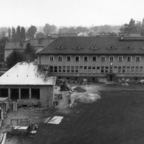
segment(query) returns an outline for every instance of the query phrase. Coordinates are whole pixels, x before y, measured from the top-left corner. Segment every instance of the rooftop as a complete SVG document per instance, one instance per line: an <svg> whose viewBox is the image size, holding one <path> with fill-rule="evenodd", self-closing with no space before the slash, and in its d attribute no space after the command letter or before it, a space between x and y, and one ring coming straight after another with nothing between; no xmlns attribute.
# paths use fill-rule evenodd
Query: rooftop
<svg viewBox="0 0 144 144"><path fill-rule="evenodd" d="M51 43L51 42L55 40L54 38L41 38L37 39L33 39L26 41L28 42L35 47L45 47Z"/></svg>
<svg viewBox="0 0 144 144"><path fill-rule="evenodd" d="M133 37L129 38L130 37L109 37L105 36L105 37L98 36L96 37L60 37L51 43L45 48L39 52L37 53L40 54L106 54L104 53L111 54L144 54L144 37L137 38Z"/></svg>
<svg viewBox="0 0 144 144"><path fill-rule="evenodd" d="M26 47L26 42L8 42L7 44L6 42L5 49L25 49Z"/></svg>
<svg viewBox="0 0 144 144"><path fill-rule="evenodd" d="M9 70L3 75L0 78L0 85L55 85L56 77L51 77L47 76L46 71L44 72L39 69L38 65L36 65L33 63L19 62L21 63L18 63L13 67Z"/></svg>

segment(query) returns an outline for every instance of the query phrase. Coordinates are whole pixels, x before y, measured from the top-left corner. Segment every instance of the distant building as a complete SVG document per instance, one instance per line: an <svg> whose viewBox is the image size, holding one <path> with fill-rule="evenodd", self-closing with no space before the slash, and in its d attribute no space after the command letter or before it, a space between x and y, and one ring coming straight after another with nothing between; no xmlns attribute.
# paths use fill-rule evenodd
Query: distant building
<svg viewBox="0 0 144 144"><path fill-rule="evenodd" d="M4 61L6 61L6 58L15 50L21 51L21 52L25 50L28 43L29 43L33 46L36 51L36 52L41 50L48 45L53 41L55 40L55 38L47 37L49 38L44 38L34 39L28 40L24 42L9 42L5 44L4 55Z"/></svg>
<svg viewBox="0 0 144 144"><path fill-rule="evenodd" d="M26 48L26 44L28 43L24 42L8 42L5 44L4 55L4 61L6 61L7 57L15 50L17 50L21 52L25 50Z"/></svg>
<svg viewBox="0 0 144 144"><path fill-rule="evenodd" d="M144 78L144 37L103 37L100 36L96 37L60 37L41 51L38 54L38 63L41 65L48 65L50 69L49 70L49 74L54 76L58 76L58 78L63 78L76 80L86 78L92 81L96 81L99 78L104 78L110 81L117 81L118 79L127 78L134 80Z"/></svg>
<svg viewBox="0 0 144 144"><path fill-rule="evenodd" d="M76 37L78 35L75 33L66 33L62 34L50 34L50 36L54 38L63 37Z"/></svg>
<svg viewBox="0 0 144 144"><path fill-rule="evenodd" d="M10 101L17 101L18 103L18 105L38 105L38 102L41 106L46 107L53 104L53 94L54 86L56 81L56 77L51 77L47 76L47 66L45 67L41 67L32 63L31 63L22 62L18 63L4 74L0 77L0 97L8 97Z"/></svg>
<svg viewBox="0 0 144 144"><path fill-rule="evenodd" d="M40 51L41 50L47 46L52 42L56 39L55 38L49 37L45 38L33 39L27 41L27 43L30 43L33 47L34 45L34 47L36 51Z"/></svg>

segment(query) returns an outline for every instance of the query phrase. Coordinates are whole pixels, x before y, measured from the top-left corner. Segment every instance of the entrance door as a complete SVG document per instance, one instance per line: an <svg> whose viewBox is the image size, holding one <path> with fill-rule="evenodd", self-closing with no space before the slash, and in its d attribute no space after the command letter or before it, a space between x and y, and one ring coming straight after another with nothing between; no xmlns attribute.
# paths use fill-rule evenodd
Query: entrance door
<svg viewBox="0 0 144 144"><path fill-rule="evenodd" d="M107 80L111 82L114 81L114 75L112 74L110 74L106 77L109 79Z"/></svg>

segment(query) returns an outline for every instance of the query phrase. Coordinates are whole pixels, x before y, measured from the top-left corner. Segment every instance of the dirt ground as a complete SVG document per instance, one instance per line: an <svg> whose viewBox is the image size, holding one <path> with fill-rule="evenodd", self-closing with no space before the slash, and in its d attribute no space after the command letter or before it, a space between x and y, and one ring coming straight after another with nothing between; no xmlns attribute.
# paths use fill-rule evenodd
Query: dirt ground
<svg viewBox="0 0 144 144"><path fill-rule="evenodd" d="M37 114L35 108L30 109L26 108L21 108L16 112L10 111L7 118L4 122L1 132L4 131L6 126L10 124L10 119L14 118L21 119L29 118L31 123L43 123L44 118L54 115L59 115L64 116L64 119L60 125L56 127L51 126L47 125L41 126L44 128L48 127L46 132L40 129L38 134L37 134L35 139L30 139L29 137L25 137L21 142L23 144L47 144L47 137L42 136L41 133L45 134L50 135L51 139L53 138L55 143L64 144L66 143L73 144L73 143L78 144L82 142L83 144L92 143L102 144L107 143L113 143L126 144L124 143L133 144L127 139L134 141L131 137L136 136L140 133L140 141L144 142L141 136L141 131L143 134L143 127L139 131L139 129L143 123L144 116L142 112L144 109L144 96L143 98L144 92L144 85L136 84L132 84L129 86L123 86L120 84L97 84L95 85L83 86L88 92L93 93L100 94L101 99L95 102L90 104L76 103L73 108L69 108L68 101L66 97L60 100L58 109L53 113L48 110L40 110ZM19 138L15 137L9 141L5 144L14 144L19 143ZM49 134L50 129L52 133L53 135ZM140 144L137 140L134 142ZM74 87L77 85L72 85L70 86ZM44 138L42 140L40 136ZM40 140L36 139L40 137ZM51 144L51 141L48 142Z"/></svg>
<svg viewBox="0 0 144 144"><path fill-rule="evenodd" d="M100 92L101 99L93 103L87 104L83 103L79 103L74 107L72 108L72 112L69 114L63 114L64 119L59 126L53 126L45 124L41 125L33 144L35 143L39 144L43 143L44 144L50 143L48 144L81 144L79 143L86 144L140 144L144 144L144 136L143 138L144 130L144 101L144 85L136 84L132 84L128 87L124 87L121 85L112 84L114 85L101 85ZM89 86L89 91L96 91L94 86ZM41 136L44 139L40 139Z"/></svg>

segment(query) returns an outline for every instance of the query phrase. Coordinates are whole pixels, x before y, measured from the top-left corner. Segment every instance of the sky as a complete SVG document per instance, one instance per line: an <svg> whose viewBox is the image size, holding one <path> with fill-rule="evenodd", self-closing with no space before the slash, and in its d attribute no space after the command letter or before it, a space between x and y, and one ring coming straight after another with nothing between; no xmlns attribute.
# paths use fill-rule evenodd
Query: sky
<svg viewBox="0 0 144 144"><path fill-rule="evenodd" d="M137 21L141 21L144 17L144 0L0 0L0 27L10 27L14 26L14 27L18 26L18 25L27 27L32 25L39 26L43 26L47 23L49 24L53 24L59 27L62 26L87 26L106 25L104 24L113 25L122 25L129 22L131 18L135 19Z"/></svg>

